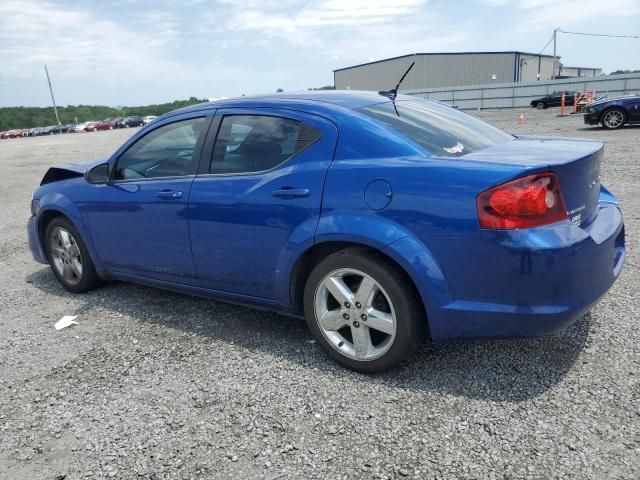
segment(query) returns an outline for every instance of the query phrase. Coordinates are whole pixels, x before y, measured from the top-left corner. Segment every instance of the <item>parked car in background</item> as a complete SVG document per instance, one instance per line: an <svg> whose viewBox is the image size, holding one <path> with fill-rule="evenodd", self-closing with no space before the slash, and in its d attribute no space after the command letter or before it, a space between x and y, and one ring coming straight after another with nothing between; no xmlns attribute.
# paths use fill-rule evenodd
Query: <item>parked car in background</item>
<svg viewBox="0 0 640 480"><path fill-rule="evenodd" d="M86 131L85 128L92 122L84 122L79 124L71 126L68 131L70 132L68 133L81 133Z"/></svg>
<svg viewBox="0 0 640 480"><path fill-rule="evenodd" d="M106 119L96 123L94 127L95 127L96 130L112 130L115 128L115 124L113 120L111 119Z"/></svg>
<svg viewBox="0 0 640 480"><path fill-rule="evenodd" d="M562 91L558 92L554 92L551 94L531 101L530 106L539 109L545 109L551 107L556 107L561 105ZM574 94L579 94L579 92L571 91L565 91L565 106L572 106L574 101Z"/></svg>
<svg viewBox="0 0 640 480"><path fill-rule="evenodd" d="M121 119L117 124L118 128L140 127L144 125L144 119L140 116L130 116Z"/></svg>
<svg viewBox="0 0 640 480"><path fill-rule="evenodd" d="M584 123L590 125L595 125L600 124L607 129L617 129L627 124L640 124L640 95L634 95L632 96L624 96L597 101L585 107Z"/></svg>
<svg viewBox="0 0 640 480"><path fill-rule="evenodd" d="M151 122L157 118L157 116L156 116L150 115L152 116L145 116L143 117L143 121L144 125L145 125Z"/></svg>
<svg viewBox="0 0 640 480"><path fill-rule="evenodd" d="M10 131L4 131L0 132L0 139L6 139L10 138Z"/></svg>
<svg viewBox="0 0 640 480"><path fill-rule="evenodd" d="M98 122L94 121L88 121L90 122L85 122L85 125L84 130L87 132L93 132L97 131L97 130L96 126Z"/></svg>
<svg viewBox="0 0 640 480"><path fill-rule="evenodd" d="M98 287L104 280L125 280L252 305L306 318L310 331L328 355L347 367L368 373L397 365L418 346L427 332L434 341L473 337L524 337L548 334L571 324L596 304L618 278L625 258L624 222L616 197L599 184L603 143L575 139L509 135L465 113L437 102L406 96L359 92L313 92L216 101L166 114L137 132L108 158L85 163L74 162L49 169L33 194L28 229L29 244L35 260L48 264L64 289L79 293Z"/></svg>

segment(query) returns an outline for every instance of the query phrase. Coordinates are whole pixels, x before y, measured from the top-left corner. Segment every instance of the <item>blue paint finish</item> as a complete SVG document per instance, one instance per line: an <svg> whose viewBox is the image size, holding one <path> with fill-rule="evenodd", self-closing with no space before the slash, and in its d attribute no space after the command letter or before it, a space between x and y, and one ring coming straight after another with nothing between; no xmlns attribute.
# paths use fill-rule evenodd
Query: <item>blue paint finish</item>
<svg viewBox="0 0 640 480"><path fill-rule="evenodd" d="M237 175L199 175L193 183L190 200L190 221L191 239L200 285L215 290L269 299L288 298L288 286L273 280L290 272L296 259L289 254L313 242L313 235L319 219L325 175L333 158L337 137L337 130L333 123L315 115L270 108L249 109L244 108L218 110L218 115L246 114L275 115L302 121L320 130L322 138L278 167L264 173ZM307 189L309 193L299 197L278 195L282 189Z"/></svg>
<svg viewBox="0 0 640 480"><path fill-rule="evenodd" d="M91 197L87 197L80 205L87 217L95 250L104 267L109 271L133 274L137 273L165 280L172 280L184 283L186 279L195 277L195 268L190 247L188 217L188 197L193 177L120 182L110 185L94 185ZM158 196L163 191L183 192L183 197L175 199L163 199Z"/></svg>
<svg viewBox="0 0 640 480"><path fill-rule="evenodd" d="M27 228L28 244L33 257L38 263L48 264L48 260L42 244L39 240L36 219L37 218L35 215L28 218Z"/></svg>
<svg viewBox="0 0 640 480"><path fill-rule="evenodd" d="M306 251L325 242L347 242L369 246L385 253L402 267L415 284L422 299L433 338L438 341L461 337L494 336L529 336L549 333L576 320L606 293L620 273L625 257L623 218L615 197L598 183L603 146L598 142L542 137L519 137L464 156L439 158L396 131L357 111L361 107L390 101L376 93L334 92L326 93L272 95L203 104L164 115L131 138L108 161L111 167L122 152L152 129L181 119L207 115L213 122L198 150L200 173L177 178L151 179L92 185L80 177L46 183L33 193L37 210L27 224L30 247L37 262L47 261L38 234L44 213L53 209L69 217L81 233L100 275L296 314L290 284L295 264ZM230 113L278 115L299 120L322 130L322 139L281 165L267 172L238 175L208 175L202 171L210 159L219 118ZM499 231L479 229L475 199L480 192L513 179L541 172L555 172L571 219L532 229ZM99 161L68 164L59 168L82 174ZM162 190L180 191L181 197L158 198ZM289 188L304 195L282 195ZM421 101L399 95L403 101Z"/></svg>
<svg viewBox="0 0 640 480"><path fill-rule="evenodd" d="M364 197L365 204L370 208L374 210L381 210L387 207L391 201L393 194L391 186L387 181L379 179L370 182L365 188Z"/></svg>

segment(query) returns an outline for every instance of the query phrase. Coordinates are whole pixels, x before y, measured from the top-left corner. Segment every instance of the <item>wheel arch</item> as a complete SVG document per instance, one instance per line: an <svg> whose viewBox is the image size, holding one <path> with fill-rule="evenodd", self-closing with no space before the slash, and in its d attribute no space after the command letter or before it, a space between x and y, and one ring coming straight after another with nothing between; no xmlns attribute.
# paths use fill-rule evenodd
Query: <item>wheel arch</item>
<svg viewBox="0 0 640 480"><path fill-rule="evenodd" d="M50 222L57 218L61 217L69 221L78 231L88 251L97 273L102 278L106 279L108 276L98 259L95 251L93 245L89 230L82 220L79 214L74 215L56 205L49 205L41 208L38 214L38 218L36 224L36 231L38 240L48 261L48 250L46 244L46 229Z"/></svg>
<svg viewBox="0 0 640 480"><path fill-rule="evenodd" d="M418 242L412 239L408 242L401 239L383 248L366 241L342 240L330 240L314 244L300 255L295 263L290 275L290 301L295 313L302 314L303 308L304 292L307 280L314 266L329 255L348 248L356 248L366 252L378 254L401 269L416 292L429 330L429 312L437 306L436 296L431 292L432 282L428 279L421 278L420 270L415 269L425 262L425 254L430 268L425 269L423 273L432 274L433 266L436 265L435 260L426 250L420 255L413 254L415 258L403 258L404 254L418 246Z"/></svg>

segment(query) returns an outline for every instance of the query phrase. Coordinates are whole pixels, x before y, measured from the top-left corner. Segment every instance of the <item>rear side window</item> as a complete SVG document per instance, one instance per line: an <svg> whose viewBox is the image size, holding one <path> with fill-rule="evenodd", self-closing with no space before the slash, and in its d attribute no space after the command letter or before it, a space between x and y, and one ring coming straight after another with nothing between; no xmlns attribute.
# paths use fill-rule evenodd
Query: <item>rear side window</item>
<svg viewBox="0 0 640 480"><path fill-rule="evenodd" d="M359 110L364 114L381 122L404 135L433 154L439 156L460 156L511 140L513 137L484 122L451 107L433 102L408 100L395 102L395 109L392 102L370 106Z"/></svg>
<svg viewBox="0 0 640 480"><path fill-rule="evenodd" d="M223 117L217 137L211 162L209 172L217 174L251 173L269 170L284 162L313 143L321 137L320 131L299 121L280 117L251 115L230 115Z"/></svg>

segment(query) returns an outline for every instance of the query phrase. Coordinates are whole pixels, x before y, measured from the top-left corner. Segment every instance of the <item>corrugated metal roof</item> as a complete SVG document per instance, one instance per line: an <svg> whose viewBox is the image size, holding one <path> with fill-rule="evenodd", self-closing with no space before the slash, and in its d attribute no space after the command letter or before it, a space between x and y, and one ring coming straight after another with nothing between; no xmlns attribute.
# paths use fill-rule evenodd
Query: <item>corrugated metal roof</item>
<svg viewBox="0 0 640 480"><path fill-rule="evenodd" d="M454 55L479 55L512 54L516 54L540 57L553 58L553 55L540 54L518 51L489 51L487 52L445 52L423 53L419 53L409 54L363 63L333 70L333 72L336 72L350 69L368 65L385 62L398 59L416 56ZM561 58L560 56L556 56L557 60Z"/></svg>

